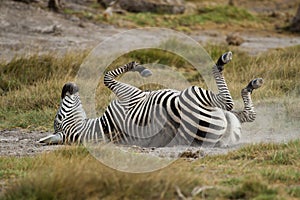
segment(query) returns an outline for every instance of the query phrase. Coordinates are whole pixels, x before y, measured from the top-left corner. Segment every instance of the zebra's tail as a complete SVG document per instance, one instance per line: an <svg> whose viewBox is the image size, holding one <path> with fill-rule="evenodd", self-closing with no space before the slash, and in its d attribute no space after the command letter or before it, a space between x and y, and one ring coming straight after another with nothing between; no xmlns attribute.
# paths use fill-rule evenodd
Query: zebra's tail
<svg viewBox="0 0 300 200"><path fill-rule="evenodd" d="M50 144L63 144L63 138L62 134L58 133L55 134L53 134L42 138L37 142L49 145Z"/></svg>

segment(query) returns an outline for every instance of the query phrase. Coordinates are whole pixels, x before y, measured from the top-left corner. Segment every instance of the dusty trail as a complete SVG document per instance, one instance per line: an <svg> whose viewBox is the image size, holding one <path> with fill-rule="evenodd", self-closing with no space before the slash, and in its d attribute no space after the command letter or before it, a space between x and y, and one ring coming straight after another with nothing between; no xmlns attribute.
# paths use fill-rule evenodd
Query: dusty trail
<svg viewBox="0 0 300 200"><path fill-rule="evenodd" d="M28 55L54 52L63 54L69 51L81 51L87 49L92 49L97 46L100 42L117 33L126 31L126 29L117 28L110 25L100 24L96 24L86 21L81 20L75 16L67 17L62 14L53 13L30 4L26 4L14 1L5 1L0 3L0 60L10 60L16 56L21 55ZM246 40L239 48L252 54L256 54L271 48L281 48L300 44L300 36L290 36L278 34L260 33L246 31L239 34ZM226 39L226 30L221 31L213 30L203 30L203 31L192 33L191 37L202 44L207 42L216 43L225 43Z"/></svg>

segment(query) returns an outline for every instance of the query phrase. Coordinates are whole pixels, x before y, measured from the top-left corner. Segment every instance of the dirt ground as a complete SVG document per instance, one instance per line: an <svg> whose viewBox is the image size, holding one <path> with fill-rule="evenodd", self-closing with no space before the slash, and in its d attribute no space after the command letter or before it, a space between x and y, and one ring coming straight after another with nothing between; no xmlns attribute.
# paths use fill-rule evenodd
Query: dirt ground
<svg viewBox="0 0 300 200"><path fill-rule="evenodd" d="M74 16L69 16L50 12L46 9L40 7L46 7L46 1L41 1L43 5L39 6L32 4L27 4L14 1L2 1L0 5L0 60L9 60L18 55L30 55L38 53L53 52L61 52L62 54L68 51L80 51L84 49L92 49L97 46L100 42L113 35L127 30L105 24L95 24L86 20L82 20ZM295 35L291 36L280 34L270 34L269 32L246 31L239 33L246 41L239 47L252 54L256 54L260 52L265 51L271 48L280 48L300 44L300 37ZM231 33L231 29L225 29L221 31L215 30L205 30L194 32L189 35L194 39L202 43L210 42L219 43L225 43L226 35ZM77 9L82 9L82 5L74 4L70 4Z"/></svg>
<svg viewBox="0 0 300 200"><path fill-rule="evenodd" d="M0 156L28 156L35 155L39 153L46 152L52 150L57 149L61 147L60 145L44 146L38 143L37 141L41 138L46 136L50 134L51 133L46 132L34 131L29 131L20 129L16 129L14 130L1 130L0 133Z"/></svg>
<svg viewBox="0 0 300 200"><path fill-rule="evenodd" d="M96 24L81 20L75 17L69 18L61 14L56 14L37 7L33 5L21 3L14 1L1 1L0 6L0 60L8 61L18 55L29 55L38 53L53 52L59 52L64 53L68 51L77 51L94 48L98 43L115 34L127 30L108 25ZM181 148L177 148L176 152L169 152L175 150L158 148L154 149L143 149L139 150L159 156L167 156L171 154L179 155L186 152L185 157L197 157L209 154L225 153L231 150L236 149L245 144L263 142L286 142L292 139L300 138L299 133L300 127L297 122L294 123L286 119L282 112L283 107L260 105L257 110L258 112L258 118L255 123L245 125L243 137L239 143L228 148L222 148L206 149L199 151L199 148L185 147ZM13 130L0 130L0 156L29 156L63 147L61 145L45 146L37 143L38 139L50 134L49 132L31 131L17 129ZM271 48L279 48L296 45L300 45L300 37L295 35L284 35L276 34L272 35L265 33L260 34L248 32L241 35L247 40L239 47L252 54L256 54ZM215 30L204 30L200 32L191 34L194 39L203 43L210 41L218 43L225 42L226 37L226 33Z"/></svg>

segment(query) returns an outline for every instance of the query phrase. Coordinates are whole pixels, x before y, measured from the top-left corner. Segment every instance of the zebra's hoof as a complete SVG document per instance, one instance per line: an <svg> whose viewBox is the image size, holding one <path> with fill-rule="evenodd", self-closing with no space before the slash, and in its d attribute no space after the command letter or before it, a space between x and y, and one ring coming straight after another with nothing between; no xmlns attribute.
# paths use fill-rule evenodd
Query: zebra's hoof
<svg viewBox="0 0 300 200"><path fill-rule="evenodd" d="M139 73L142 75L140 76L144 77L148 77L152 75L152 73L149 69L145 69Z"/></svg>
<svg viewBox="0 0 300 200"><path fill-rule="evenodd" d="M224 67L225 64L229 63L232 59L232 52L230 51L225 53L218 59L218 60L216 64L220 72L223 71Z"/></svg>
<svg viewBox="0 0 300 200"><path fill-rule="evenodd" d="M232 53L230 50L229 52L225 53L221 56L222 62L225 64L229 63L232 59Z"/></svg>
<svg viewBox="0 0 300 200"><path fill-rule="evenodd" d="M251 92L255 89L257 89L262 86L264 81L263 80L262 78L257 78L255 79L254 79L251 81L250 82L246 88L245 88L248 92L253 93Z"/></svg>
<svg viewBox="0 0 300 200"><path fill-rule="evenodd" d="M142 77L147 77L152 75L152 72L148 69L142 65L137 64L131 71L139 72Z"/></svg>
<svg viewBox="0 0 300 200"><path fill-rule="evenodd" d="M253 89L257 89L262 86L264 82L262 78L257 78L253 80L252 79L251 84Z"/></svg>

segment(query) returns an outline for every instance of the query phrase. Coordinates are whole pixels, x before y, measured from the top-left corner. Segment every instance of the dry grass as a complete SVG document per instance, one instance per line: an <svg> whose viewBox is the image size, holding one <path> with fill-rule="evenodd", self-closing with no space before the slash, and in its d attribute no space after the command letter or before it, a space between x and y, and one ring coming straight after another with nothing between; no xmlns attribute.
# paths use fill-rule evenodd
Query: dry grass
<svg viewBox="0 0 300 200"><path fill-rule="evenodd" d="M22 57L13 59L10 63L0 63L0 70L1 75L0 82L0 93L1 97L0 102L0 119L1 121L0 128L20 127L34 129L50 129L52 125L52 119L59 104L62 86L69 81L73 81L76 74L83 60L86 56L88 52L79 53L69 53L62 57L54 54L42 55L41 56L37 55L30 57Z"/></svg>
<svg viewBox="0 0 300 200"><path fill-rule="evenodd" d="M70 53L61 58L54 55L35 56L28 58L17 58L9 63L1 63L0 68L1 76L0 80L1 96L0 103L1 107L0 112L0 117L1 121L0 128L10 128L17 127L35 129L51 129L53 117L59 104L61 89L64 83L73 80L87 52L81 53ZM300 85L298 79L300 72L299 68L300 62L299 56L300 46L270 51L254 57L229 46L220 46L208 45L206 48L214 61L225 51L232 50L234 55L233 61L225 69L224 74L231 92L234 99L240 99L240 90L247 85L249 81L256 77L260 77L264 78L265 82L264 86L253 93L254 102L259 99L280 98L287 96L298 96L300 93ZM132 52L116 60L110 67L113 68L133 60L137 60L141 63L161 63L173 67L179 72L193 85L205 87L200 74L181 58L159 50L144 50L142 51ZM103 86L101 82L96 93L98 114L101 114L110 101L108 97L111 92ZM297 104L290 104L286 103L287 113L297 117ZM175 82L173 87L176 88Z"/></svg>
<svg viewBox="0 0 300 200"><path fill-rule="evenodd" d="M300 89L300 85L297 77L300 72L299 68L300 60L299 58L300 46L296 46L291 48L271 50L254 57L250 56L243 52L233 49L234 57L232 62L224 71L224 75L227 81L228 86L234 98L238 98L240 94L240 89L246 86L248 82L254 78L259 77L264 78L265 82L264 86L255 92L254 95L258 99L265 98L281 97L288 94L295 95L299 95ZM230 51L229 47L225 47L221 48L212 48L213 52L208 47L208 52L214 58L221 53L225 49Z"/></svg>
<svg viewBox="0 0 300 200"><path fill-rule="evenodd" d="M259 199L296 198L300 197L299 191L300 141L296 141L285 144L266 144L252 145L230 153L228 155L210 156L192 162L180 159L166 168L151 173L139 174L123 173L106 167L91 156L84 147L68 147L32 158L1 158L0 172L2 181L11 176L21 177L8 189L3 197L5 199L108 199L177 199L182 195L186 197L214 199L246 199L255 198Z"/></svg>

